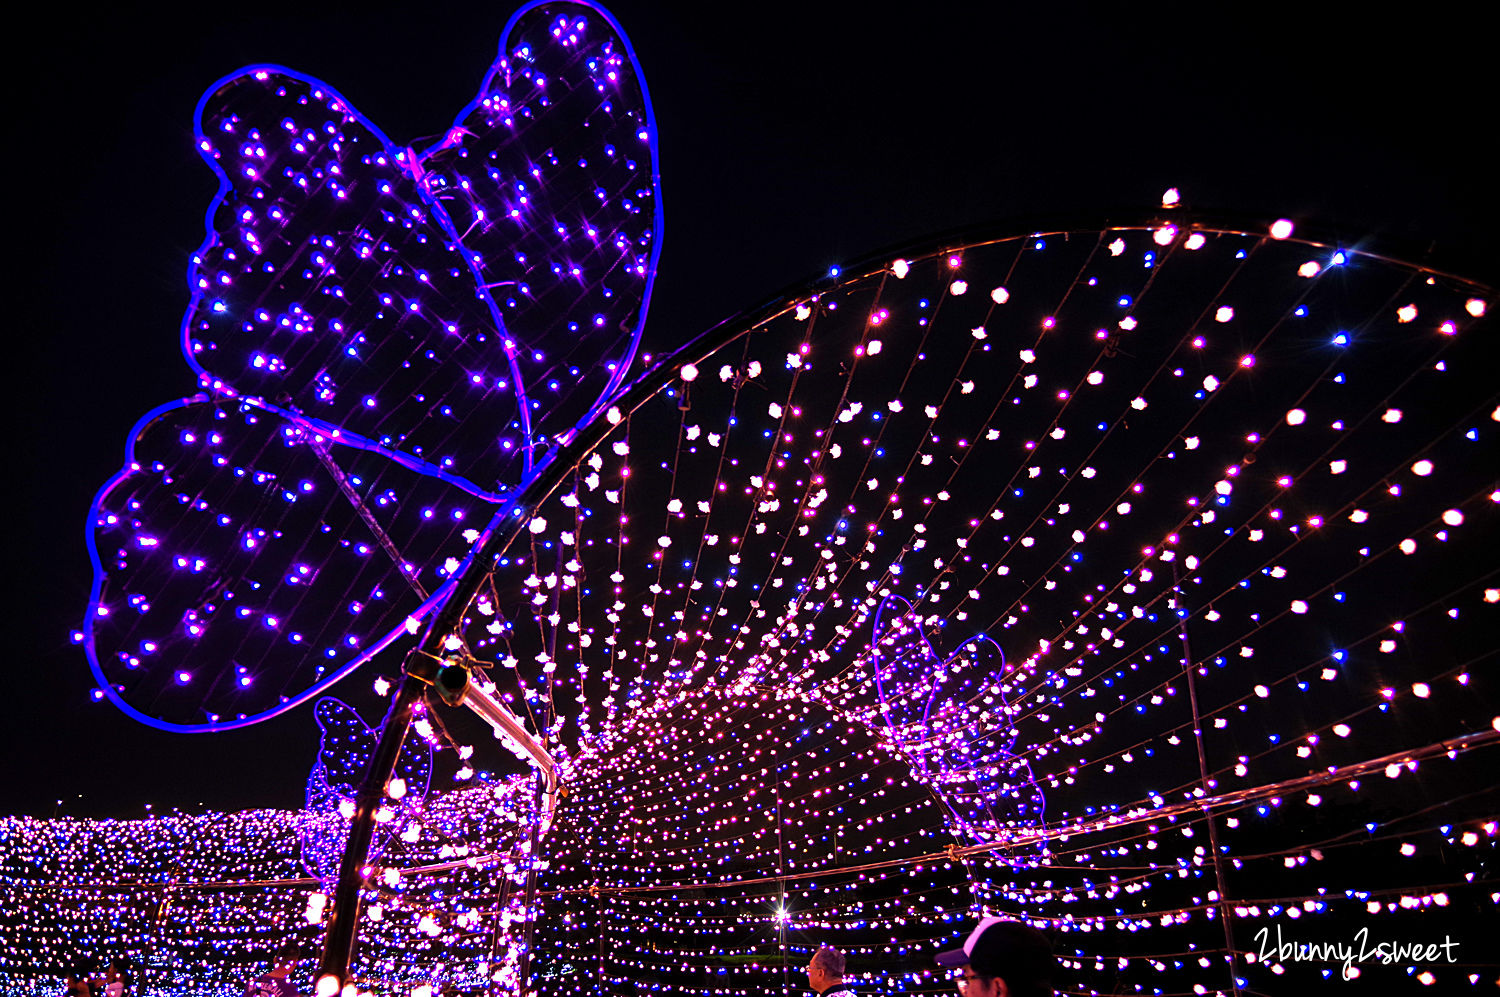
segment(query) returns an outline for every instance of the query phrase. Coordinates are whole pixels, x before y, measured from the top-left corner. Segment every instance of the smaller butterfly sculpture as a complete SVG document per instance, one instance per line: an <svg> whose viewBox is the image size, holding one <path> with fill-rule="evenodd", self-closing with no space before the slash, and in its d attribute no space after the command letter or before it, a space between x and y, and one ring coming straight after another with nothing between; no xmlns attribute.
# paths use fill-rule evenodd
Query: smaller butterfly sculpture
<svg viewBox="0 0 1500 997"><path fill-rule="evenodd" d="M314 712L321 732L318 760L309 774L306 795L308 819L298 827L304 866L328 888L335 881L353 813L360 779L375 749L377 730L366 725L353 708L332 696L317 701ZM377 816L377 831L369 852L369 862L377 861L395 836L417 832L432 778L432 749L425 738L419 735L406 738L386 794L388 802Z"/></svg>
<svg viewBox="0 0 1500 997"><path fill-rule="evenodd" d="M192 295L181 329L182 354L202 390L148 412L132 430L125 466L101 489L92 505L88 541L96 577L81 637L103 695L142 722L173 730L218 730L251 724L313 698L400 637L445 600L457 570L488 523L511 514L506 495L612 397L633 362L656 271L661 225L653 120L639 65L614 19L588 2L527 4L506 24L498 57L473 100L438 141L420 151L393 141L328 84L277 66L253 66L222 79L201 99L196 116L197 149L221 181L188 274Z"/></svg>
<svg viewBox="0 0 1500 997"><path fill-rule="evenodd" d="M869 656L879 700L878 716L890 741L907 758L915 775L929 786L949 810L955 830L977 840L994 837L1003 827L1031 826L1041 822L1046 802L1023 751L1017 752L1018 734L1009 695L1031 677L1008 667L999 644L980 634L959 645L948 657L939 656L924 630L922 617L905 598L893 595L885 597L874 615Z"/></svg>

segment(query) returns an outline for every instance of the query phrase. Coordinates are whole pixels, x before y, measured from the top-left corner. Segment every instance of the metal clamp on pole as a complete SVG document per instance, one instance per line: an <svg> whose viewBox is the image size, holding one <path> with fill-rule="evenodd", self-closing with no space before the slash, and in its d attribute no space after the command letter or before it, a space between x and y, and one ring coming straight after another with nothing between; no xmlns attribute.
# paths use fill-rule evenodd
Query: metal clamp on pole
<svg viewBox="0 0 1500 997"><path fill-rule="evenodd" d="M439 657L428 653L417 647L409 653L403 664L403 670L405 674L432 687L444 704L455 707L462 705L470 686L471 660L461 657Z"/></svg>
<svg viewBox="0 0 1500 997"><path fill-rule="evenodd" d="M534 738L517 716L491 694L492 685L471 682L471 668L474 662L466 656L442 657L425 652L420 647L412 649L402 666L405 674L432 687L446 704L456 707L466 706L489 725L500 739L507 740L516 752L530 757L543 775L546 793L550 799L556 796L558 784L555 761L548 750Z"/></svg>

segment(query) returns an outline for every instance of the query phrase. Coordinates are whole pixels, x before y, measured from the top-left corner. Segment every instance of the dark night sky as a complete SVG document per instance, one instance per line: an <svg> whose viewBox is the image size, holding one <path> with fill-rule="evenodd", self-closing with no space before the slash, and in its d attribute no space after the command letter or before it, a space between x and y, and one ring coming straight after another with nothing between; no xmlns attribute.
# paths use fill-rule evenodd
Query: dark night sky
<svg viewBox="0 0 1500 997"><path fill-rule="evenodd" d="M1488 241L1500 221L1486 146L1494 136L1492 58L1452 4L1426 4L1389 19L1342 5L1237 5L1237 20L1211 5L995 4L976 14L953 5L913 4L899 17L853 3L682 6L633 0L611 7L633 40L658 114L666 229L647 342L659 350L838 262L939 230L1005 220L1070 219L1088 225L1143 218L1175 184L1191 209L1259 223L1284 215L1352 242L1359 239L1495 284L1500 268ZM147 5L87 15L65 5L43 5L48 23L15 40L10 96L13 199L5 227L23 262L6 294L23 297L5 375L10 402L10 701L0 813L52 814L134 816L155 808L296 806L317 742L310 707L229 735L173 735L143 728L87 695L92 676L68 633L79 624L91 580L82 529L92 493L119 465L128 428L148 407L194 390L176 348L188 256L200 243L214 179L192 149L192 107L209 83L249 62L277 62L328 81L399 142L435 135L472 95L493 55L509 5L427 3Z"/></svg>

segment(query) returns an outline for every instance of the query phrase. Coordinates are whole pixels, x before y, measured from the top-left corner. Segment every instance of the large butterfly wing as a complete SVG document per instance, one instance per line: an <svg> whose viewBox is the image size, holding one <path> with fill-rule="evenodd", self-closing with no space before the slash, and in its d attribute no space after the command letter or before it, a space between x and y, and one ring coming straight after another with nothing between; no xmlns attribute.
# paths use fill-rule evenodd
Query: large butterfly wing
<svg viewBox="0 0 1500 997"><path fill-rule="evenodd" d="M552 439L587 421L622 381L636 352L660 252L662 219L654 119L640 66L620 26L601 8L578 2L541 2L522 8L505 28L498 59L477 100L458 117L448 135L421 158L424 186L449 212L502 313L515 350L535 439Z"/></svg>
<svg viewBox="0 0 1500 997"><path fill-rule="evenodd" d="M103 693L136 718L160 726L194 729L236 727L282 711L328 686L402 634L407 620L424 614L470 547L465 535L491 518L493 506L443 478L416 473L380 452L335 447L327 436L244 402L198 396L148 413L133 435L126 467L102 489L91 511L90 547L96 582L82 636Z"/></svg>
<svg viewBox="0 0 1500 997"><path fill-rule="evenodd" d="M221 177L221 189L209 218L210 235L188 274L193 296L183 327L183 351L205 386L339 429L342 441L376 443L429 473L451 474L483 493L514 477L526 437L524 412L517 404L516 373L500 317L476 278L475 261L456 239L444 212L432 203L411 172L412 153L393 144L329 87L282 70L263 66L230 77L211 90L199 107L199 151Z"/></svg>

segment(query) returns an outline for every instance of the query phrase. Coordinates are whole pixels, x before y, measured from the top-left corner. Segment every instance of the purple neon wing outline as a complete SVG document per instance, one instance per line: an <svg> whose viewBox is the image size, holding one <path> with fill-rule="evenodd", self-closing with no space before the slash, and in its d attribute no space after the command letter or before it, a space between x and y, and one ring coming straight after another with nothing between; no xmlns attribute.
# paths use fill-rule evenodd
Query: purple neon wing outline
<svg viewBox="0 0 1500 997"><path fill-rule="evenodd" d="M986 837L1005 823L1034 824L1043 820L1045 797L1025 756L1015 751L1019 733L1011 717L1008 690L1021 676L1008 667L1001 645L986 634L977 633L943 657L931 643L922 617L907 599L895 594L884 597L872 617L867 658L879 704L878 715L892 744L899 746L914 771L944 803L957 830L972 837ZM976 707L983 685L998 677L991 693L999 698L999 709ZM979 663L992 654L998 658L997 666Z"/></svg>
<svg viewBox="0 0 1500 997"><path fill-rule="evenodd" d="M220 177L220 189L207 213L208 234L188 273L193 295L180 332L185 356L209 394L168 404L149 411L132 431L125 467L101 488L90 508L88 542L95 578L82 638L102 694L142 722L173 730L228 729L276 715L319 693L392 642L440 601L488 510L498 523L504 491L530 470L537 440L529 421L541 402L528 398L517 358L533 345L508 339L504 320L478 274L485 258L462 243L431 188L442 186L415 151L396 146L331 86L279 67L254 66L218 81L198 104L199 149ZM364 538L398 551L383 584L396 592L378 630L352 634L347 650L326 648L327 659L281 669L276 700L237 710L217 703L187 712L138 707L120 671L139 671L145 644L158 652L190 624L195 600L169 607L175 624L152 633L107 634L114 596L154 601L129 574L130 562L104 533L129 524L129 509L108 509L112 500L139 501L139 439L154 422L194 405L213 406L270 421L286 432L321 441L323 467L300 470L321 494L349 486L350 469L380 461L388 474L431 482L424 504L445 503L471 517L441 543L430 543L387 522ZM546 399L563 415L551 422L565 437L573 420L591 418L622 380L639 338L659 253L660 211L653 144L648 141L650 221L641 223L650 252L636 283L613 292L613 318L627 334L623 345L600 337L590 347L620 359L595 396ZM640 70L616 21L590 3L543 4L524 6L506 25L501 57L485 78L485 88L458 120L473 118L504 75L507 51L560 12L589 21L640 99L630 125L655 132ZM299 112L256 122L237 107L258 88ZM486 148L482 129L451 133L430 151L441 161L457 162L466 156L465 140ZM278 168L299 203L268 201L264 182L278 167L258 168L290 150L301 158ZM259 223L292 220L300 203L309 216L279 253L268 252L276 238ZM345 301L363 293L362 311L321 310L306 303L316 298ZM220 662L212 683L236 683L247 669L230 658ZM196 490L192 500L214 502L235 490L228 480ZM529 309L545 329L547 308L565 312L570 302L552 298ZM564 65L581 66L574 37L556 47ZM231 126L229 143L204 138L210 120ZM532 69L546 74L551 47L536 45ZM168 676L149 703L187 667L177 662L158 667ZM163 548L175 547L169 526L147 537ZM375 352L384 369L369 376L361 352ZM257 606L252 618L286 618L272 606ZM260 573L283 577L297 567L290 560ZM454 400L473 387L481 396L465 407ZM467 210L484 205L494 191L466 199ZM358 531L349 509L338 537ZM327 202L316 212L306 208L315 197ZM395 415L381 412L383 390ZM487 252L504 244L491 232ZM249 326L253 336L227 345ZM434 560L404 557L411 548ZM437 305L415 299L434 291ZM487 439L475 426L501 430ZM307 293L288 294L299 279ZM225 104L222 121L209 108ZM534 375L557 379L547 367ZM347 357L349 373L334 370Z"/></svg>
<svg viewBox="0 0 1500 997"><path fill-rule="evenodd" d="M348 448L342 468L333 462L331 443L305 427L243 402L201 395L160 406L143 417L132 433L125 468L110 479L93 502L88 543L95 578L83 639L102 694L138 720L168 729L185 729L156 715L202 715L210 729L231 729L280 712L332 685L400 636L408 619L420 619L447 593L453 566L468 555L470 533L490 518L493 507L448 481L416 472L377 453ZM299 653L316 661L305 691L298 685ZM399 558L383 550L394 530L405 532ZM342 494L346 488L360 496L365 509L358 511ZM203 660L225 662L204 675Z"/></svg>

